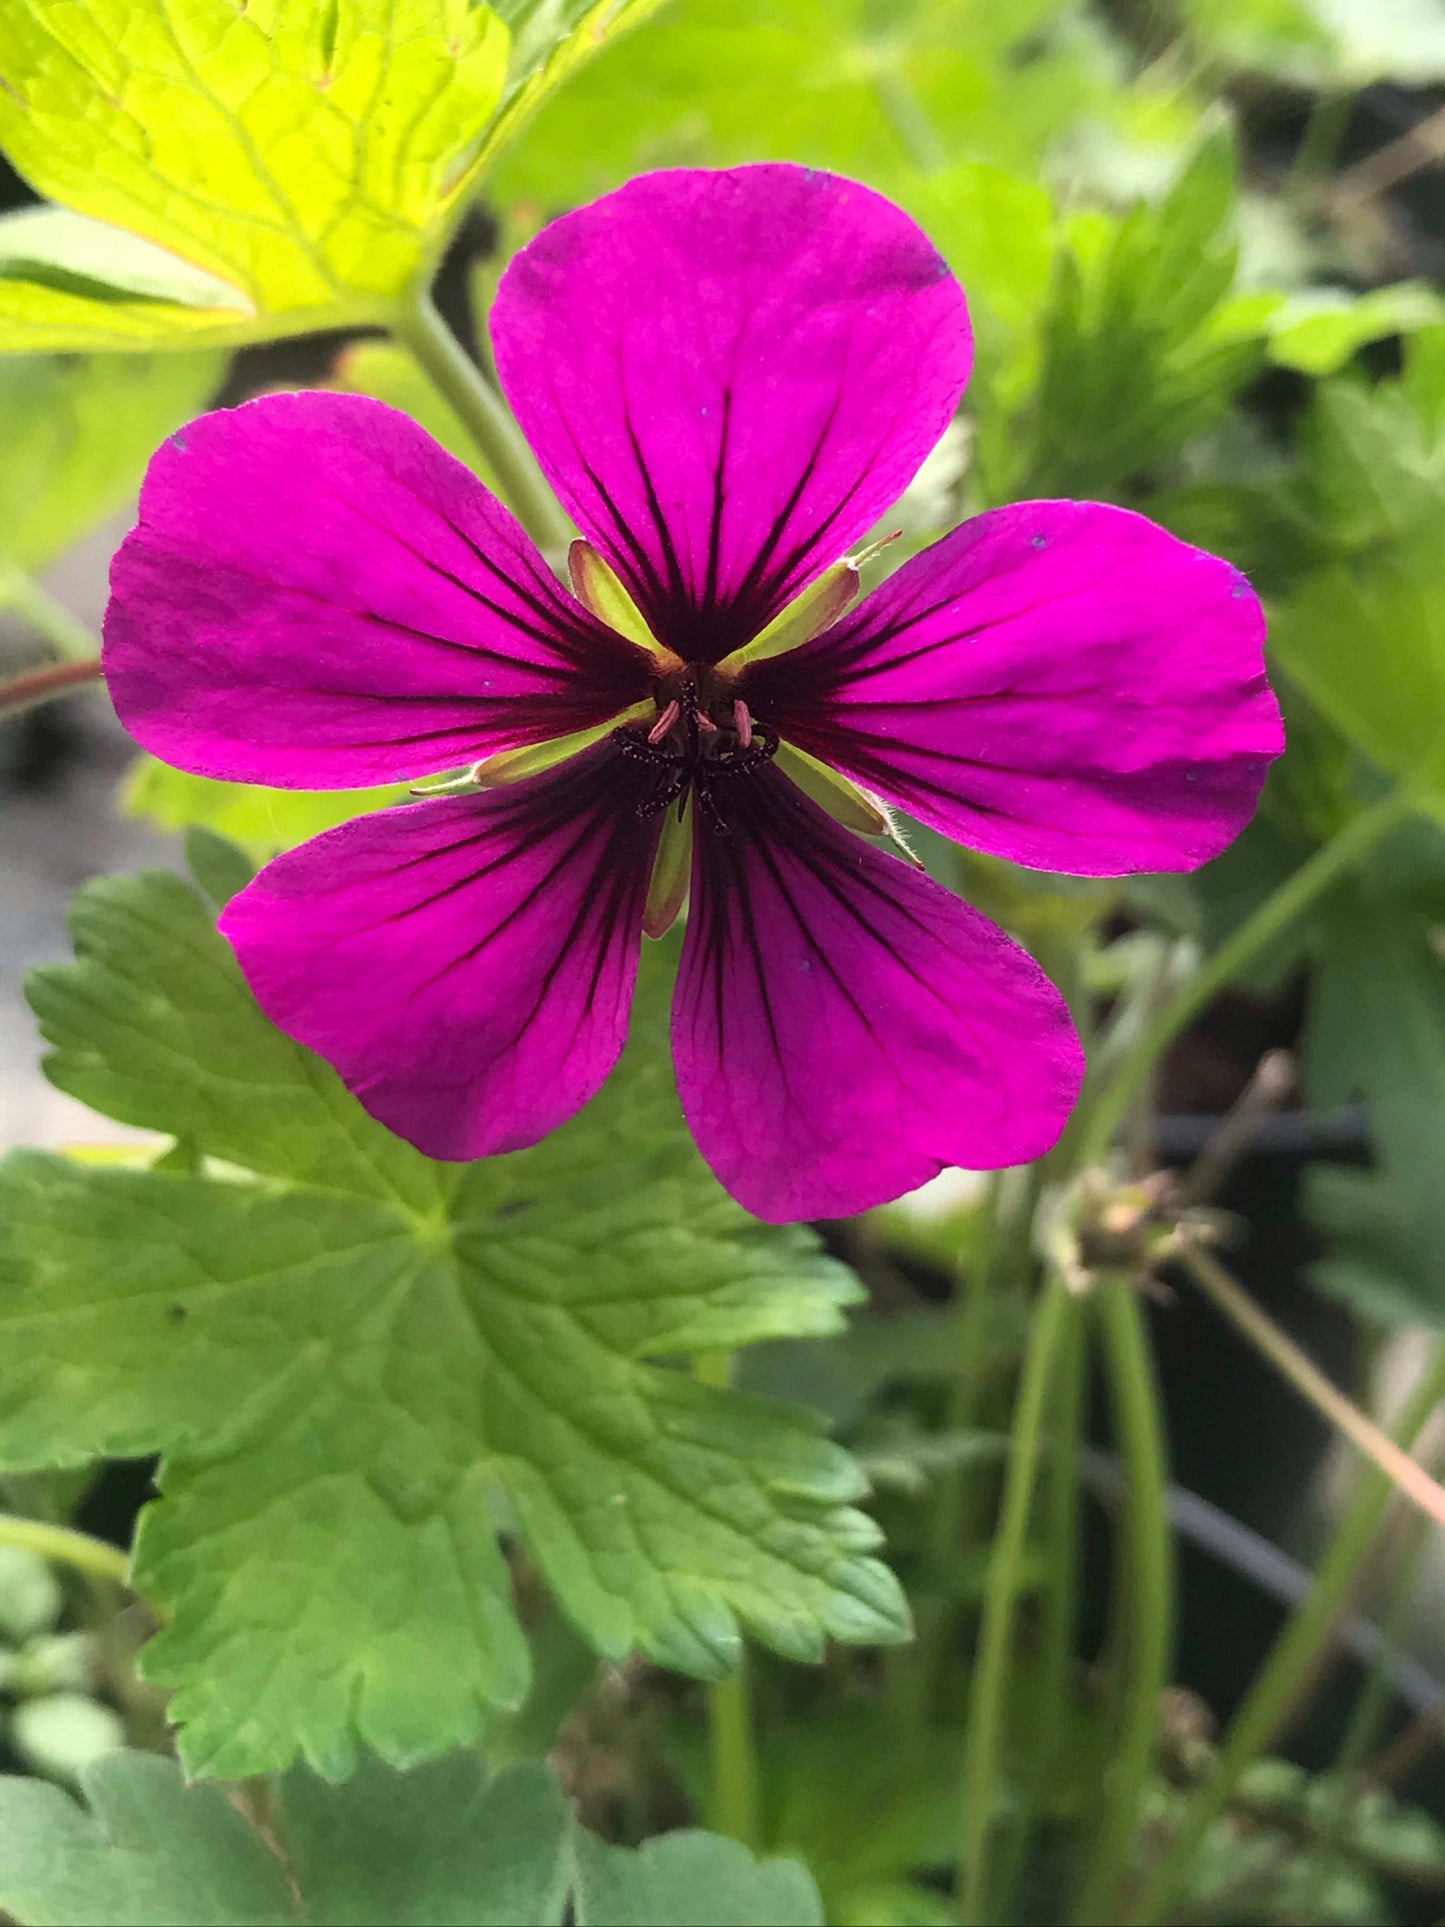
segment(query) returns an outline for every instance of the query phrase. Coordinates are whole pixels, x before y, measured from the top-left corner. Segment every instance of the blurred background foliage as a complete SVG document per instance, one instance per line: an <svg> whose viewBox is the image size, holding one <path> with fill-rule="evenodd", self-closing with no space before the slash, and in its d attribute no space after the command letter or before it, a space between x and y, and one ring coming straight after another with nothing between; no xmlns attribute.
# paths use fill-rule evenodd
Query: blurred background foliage
<svg viewBox="0 0 1445 1927"><path fill-rule="evenodd" d="M886 567L978 508L1027 496L1088 495L1135 507L1244 566L1265 597L1290 740L1251 829L1200 876L1080 883L1025 874L920 840L927 862L1027 940L1075 998L1105 1018L1149 1007L1391 794L1411 801L1363 859L1249 959L1157 1070L1152 1140L1159 1160L1180 1169L1209 1144L1270 1051L1290 1054L1292 1094L1239 1145L1217 1191L1251 1288L1368 1407L1385 1417L1445 1315L1445 306L1445 8L1433 0L673 0L560 83L480 175L439 266L438 303L486 366L486 307L507 256L553 214L650 167L788 158L858 176L914 212L966 284L979 352L964 411L889 524L905 530ZM986 1208L963 1179L830 1234L872 1294L846 1336L757 1348L743 1365L746 1385L820 1406L863 1459L921 1630L910 1653L837 1656L815 1674L765 1659L756 1672L764 1846L800 1853L819 1878L829 1919L853 1927L949 1920L969 1642L989 1569L1003 1432L1031 1311L1029 1275L985 1297L978 1284ZM1257 1739L1169 1898L1169 1918L1226 1923L1436 1919L1445 1882L1445 1776L1439 1765L1442 1567L1423 1535L1397 1521L1326 1627L1316 1674ZM1216 1765L1219 1724L1248 1701L1248 1681L1347 1501L1326 1432L1191 1300L1153 1311L1173 1444L1169 1515L1182 1547L1181 1644L1129 1868L1157 1865ZM360 327L304 332L281 314L260 346L0 360L0 600L18 617L11 653L84 655L87 635L45 585L55 559L128 497L156 440L207 401L308 380L382 395L476 462L463 425L426 384L407 348ZM1097 1386L1080 1375L1087 1530L1072 1551L1047 1519L1022 1591L1038 1608L1008 1696L1001 1854L1011 1920L1055 1919L1110 1751L1107 1518L1120 1502ZM708 1766L695 1694L649 1671L599 1673L520 1563L539 1675L528 1709L488 1739L498 1763L551 1749L589 1824L624 1841L708 1808ZM109 1718L150 1744L156 1709L129 1705L33 1567L0 1567L0 1729L15 1761L64 1778ZM395 794L303 796L207 782L140 759L124 781L123 806L168 832L204 825L263 856ZM76 1516L123 1541L144 1482L110 1468ZM1060 1628L1045 1555L1063 1545L1082 1578ZM0 285L34 269L0 245Z"/></svg>

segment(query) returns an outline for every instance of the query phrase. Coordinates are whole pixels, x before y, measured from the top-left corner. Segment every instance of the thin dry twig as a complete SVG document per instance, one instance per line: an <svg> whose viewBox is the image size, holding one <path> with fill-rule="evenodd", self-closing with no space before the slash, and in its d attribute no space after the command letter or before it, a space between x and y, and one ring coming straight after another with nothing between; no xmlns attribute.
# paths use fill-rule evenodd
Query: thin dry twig
<svg viewBox="0 0 1445 1927"><path fill-rule="evenodd" d="M1182 1207L1198 1204L1213 1196L1236 1161L1248 1148L1263 1121L1285 1102L1295 1086L1294 1062L1288 1051L1278 1049L1267 1052L1235 1104L1221 1119L1180 1184L1177 1196Z"/></svg>
<svg viewBox="0 0 1445 1927"><path fill-rule="evenodd" d="M7 720L101 678L102 666L99 656L84 661L56 663L24 672L0 682L0 720Z"/></svg>

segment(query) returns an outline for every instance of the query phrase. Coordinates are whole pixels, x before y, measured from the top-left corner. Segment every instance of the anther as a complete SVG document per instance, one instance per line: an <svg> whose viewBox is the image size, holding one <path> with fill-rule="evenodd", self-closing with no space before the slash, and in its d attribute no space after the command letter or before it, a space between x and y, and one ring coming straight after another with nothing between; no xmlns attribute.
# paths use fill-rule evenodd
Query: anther
<svg viewBox="0 0 1445 1927"><path fill-rule="evenodd" d="M733 707L734 725L739 748L746 749L751 745L753 735L752 720L746 702L740 698L734 700Z"/></svg>
<svg viewBox="0 0 1445 1927"><path fill-rule="evenodd" d="M704 712L699 709L695 719L699 732L705 735L712 735L718 733L718 725Z"/></svg>
<svg viewBox="0 0 1445 1927"><path fill-rule="evenodd" d="M673 698L659 714L653 727L648 733L647 740L649 744L657 745L665 738L677 722L681 713L680 704Z"/></svg>

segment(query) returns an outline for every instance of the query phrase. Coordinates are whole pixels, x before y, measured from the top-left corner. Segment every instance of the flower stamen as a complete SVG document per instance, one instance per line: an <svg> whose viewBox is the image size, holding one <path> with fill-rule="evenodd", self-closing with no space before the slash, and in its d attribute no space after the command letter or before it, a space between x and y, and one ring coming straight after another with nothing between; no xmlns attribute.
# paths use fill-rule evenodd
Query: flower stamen
<svg viewBox="0 0 1445 1927"><path fill-rule="evenodd" d="M677 700L673 698L659 714L647 737L647 742L655 746L661 743L677 722L681 714L681 707Z"/></svg>

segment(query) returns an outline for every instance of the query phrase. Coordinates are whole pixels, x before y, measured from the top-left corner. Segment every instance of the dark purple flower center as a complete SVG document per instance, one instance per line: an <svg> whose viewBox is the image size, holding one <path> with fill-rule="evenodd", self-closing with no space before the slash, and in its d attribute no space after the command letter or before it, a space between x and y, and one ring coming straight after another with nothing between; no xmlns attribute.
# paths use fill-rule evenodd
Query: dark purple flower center
<svg viewBox="0 0 1445 1927"><path fill-rule="evenodd" d="M626 758L651 770L652 777L635 809L643 819L663 811L676 799L680 818L689 792L696 796L699 816L722 834L729 830L729 791L776 755L780 739L775 731L755 722L731 679L710 664L689 663L662 678L654 695L658 713L652 727L628 726L615 730L613 739Z"/></svg>

